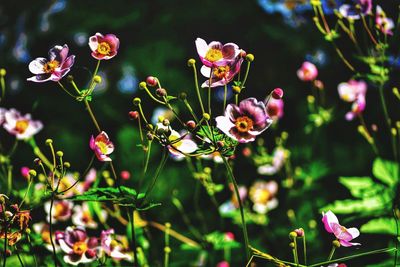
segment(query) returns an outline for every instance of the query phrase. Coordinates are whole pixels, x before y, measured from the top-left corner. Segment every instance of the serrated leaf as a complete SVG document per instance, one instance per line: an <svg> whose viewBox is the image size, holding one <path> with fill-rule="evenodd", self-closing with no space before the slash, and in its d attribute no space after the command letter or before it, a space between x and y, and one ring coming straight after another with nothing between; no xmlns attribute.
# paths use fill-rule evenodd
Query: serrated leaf
<svg viewBox="0 0 400 267"><path fill-rule="evenodd" d="M398 174L399 169L397 164L393 162L381 159L382 158L376 158L373 163L373 167L372 171L374 176L381 181L386 184L392 187L398 182L399 175Z"/></svg>
<svg viewBox="0 0 400 267"><path fill-rule="evenodd" d="M388 217L384 218L379 218L373 219L369 221L365 224L361 226L360 231L363 233L384 234L388 234L396 236L397 235L396 230L396 222L394 218L391 218Z"/></svg>
<svg viewBox="0 0 400 267"><path fill-rule="evenodd" d="M335 213L342 214L362 213L363 212L379 211L383 209L389 205L386 205L390 202L390 198L386 195L376 196L369 198L358 200L349 199L345 200L338 200L333 203L326 206L320 210L330 210Z"/></svg>
<svg viewBox="0 0 400 267"><path fill-rule="evenodd" d="M359 198L363 198L365 196L370 196L372 195L377 191L376 184L370 177L339 177L339 182L349 189L352 196Z"/></svg>

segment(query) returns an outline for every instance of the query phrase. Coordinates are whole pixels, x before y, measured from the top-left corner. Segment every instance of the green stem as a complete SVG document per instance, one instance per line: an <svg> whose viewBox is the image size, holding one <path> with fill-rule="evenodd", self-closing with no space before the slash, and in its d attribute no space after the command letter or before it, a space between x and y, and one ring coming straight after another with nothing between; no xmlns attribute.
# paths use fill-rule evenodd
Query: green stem
<svg viewBox="0 0 400 267"><path fill-rule="evenodd" d="M7 192L8 196L11 192L12 190L12 168L13 168L12 166L8 166L7 177L7 181L8 185Z"/></svg>
<svg viewBox="0 0 400 267"><path fill-rule="evenodd" d="M383 88L383 84L382 83L379 87L379 93L382 106L384 113L385 119L389 132L391 131L391 120L388 114L388 112L386 102L384 96Z"/></svg>
<svg viewBox="0 0 400 267"><path fill-rule="evenodd" d="M101 132L101 129L95 117L88 101L86 100L88 99L84 99L84 103L87 110L96 128L99 133Z"/></svg>
<svg viewBox="0 0 400 267"><path fill-rule="evenodd" d="M171 225L168 223L166 223L165 226L165 240L164 257L164 267L168 267L169 263L169 255L171 251L169 244L170 231Z"/></svg>
<svg viewBox="0 0 400 267"><path fill-rule="evenodd" d="M134 210L130 208L127 208L127 215L130 222L131 230L132 248L134 259L133 265L134 267L138 266L138 260L137 262L138 257L137 256L137 252L136 247L137 247L136 243L136 239L134 221Z"/></svg>
<svg viewBox="0 0 400 267"><path fill-rule="evenodd" d="M50 205L49 216L49 231L51 244L52 248L53 256L54 266L57 267L57 259L55 247L53 239L52 216L52 210L54 202L54 192L52 192Z"/></svg>
<svg viewBox="0 0 400 267"><path fill-rule="evenodd" d="M304 261L304 265L307 265L307 256L306 245L306 241L305 232L302 238L303 244L303 249Z"/></svg>
<svg viewBox="0 0 400 267"><path fill-rule="evenodd" d="M16 252L18 260L19 260L21 266L24 267L25 266L21 258L17 247L15 245L14 250Z"/></svg>
<svg viewBox="0 0 400 267"><path fill-rule="evenodd" d="M224 112L226 108L227 96L227 84L225 84L224 89L224 93L223 106L223 110Z"/></svg>
<svg viewBox="0 0 400 267"><path fill-rule="evenodd" d="M299 265L298 252L297 241L296 236L293 240L294 246L293 253L294 251L294 260L295 262L297 267Z"/></svg>
<svg viewBox="0 0 400 267"><path fill-rule="evenodd" d="M93 74L93 75L89 88L93 88L92 87L94 83L94 77L97 75L101 60L98 60L96 66L95 70Z"/></svg>
<svg viewBox="0 0 400 267"><path fill-rule="evenodd" d="M239 204L241 219L242 228L244 239L246 255L246 259L248 260L251 256L249 250L249 240L248 236L246 223L244 214L243 205L240 196L238 188L238 186L234 177L233 172L229 163L225 157L221 154L220 154L223 160L225 166L228 172L228 176L230 180L234 187L235 194Z"/></svg>
<svg viewBox="0 0 400 267"><path fill-rule="evenodd" d="M249 60L247 63L245 75L242 83L241 84L240 89L242 90L240 90L241 92L244 87L247 80L250 68L251 63Z"/></svg>
<svg viewBox="0 0 400 267"><path fill-rule="evenodd" d="M328 261L330 261L332 258L336 249L335 245L334 247L333 245L332 248L328 257Z"/></svg>
<svg viewBox="0 0 400 267"><path fill-rule="evenodd" d="M4 76L1 76L0 79L1 91L1 95L0 102L4 99L5 93L5 81Z"/></svg>
<svg viewBox="0 0 400 267"><path fill-rule="evenodd" d="M201 109L202 113L205 113L205 111L202 100L199 87L198 82L197 74L197 70L195 64L193 64L193 69L194 77L196 92Z"/></svg>
<svg viewBox="0 0 400 267"><path fill-rule="evenodd" d="M70 96L74 98L76 98L76 96L72 94L63 86L61 82L58 81L58 83L62 90L68 94Z"/></svg>

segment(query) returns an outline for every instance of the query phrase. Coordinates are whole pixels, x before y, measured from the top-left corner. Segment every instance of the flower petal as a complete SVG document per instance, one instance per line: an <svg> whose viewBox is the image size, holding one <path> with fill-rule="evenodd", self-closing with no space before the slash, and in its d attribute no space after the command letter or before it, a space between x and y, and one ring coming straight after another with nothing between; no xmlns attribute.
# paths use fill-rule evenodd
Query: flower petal
<svg viewBox="0 0 400 267"><path fill-rule="evenodd" d="M61 46L57 45L50 49L49 52L49 59L51 60L55 60L59 62L61 64L64 62L68 55L69 49L67 44L64 44L64 46Z"/></svg>
<svg viewBox="0 0 400 267"><path fill-rule="evenodd" d="M338 219L337 218L335 214L329 210L327 213L322 212L323 216L322 221L324 224L325 230L329 233L333 233L334 231L332 224L334 223L339 225Z"/></svg>
<svg viewBox="0 0 400 267"><path fill-rule="evenodd" d="M35 60L31 61L28 67L31 73L32 72L34 74L42 74L44 73L43 69L44 65L49 61L45 58L39 57L41 58L36 58Z"/></svg>

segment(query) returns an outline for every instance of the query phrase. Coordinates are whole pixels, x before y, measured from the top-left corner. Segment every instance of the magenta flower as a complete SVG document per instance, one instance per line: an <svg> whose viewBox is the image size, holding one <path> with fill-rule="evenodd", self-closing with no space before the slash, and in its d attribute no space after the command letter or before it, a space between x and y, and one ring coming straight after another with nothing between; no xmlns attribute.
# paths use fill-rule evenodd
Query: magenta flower
<svg viewBox="0 0 400 267"><path fill-rule="evenodd" d="M344 17L348 19L357 20L361 18L360 15L368 15L372 14L372 0L358 0L354 5L344 4L339 7L339 13ZM359 11L357 10L356 5L357 4L360 6L361 10Z"/></svg>
<svg viewBox="0 0 400 267"><path fill-rule="evenodd" d="M80 227L67 227L65 231L66 232L56 231L55 235L56 239L56 243L60 246L61 250L66 253L63 259L67 264L76 265L83 263L87 263L95 261L98 253L98 243L97 238L88 238L87 234L84 228Z"/></svg>
<svg viewBox="0 0 400 267"><path fill-rule="evenodd" d="M323 216L322 221L324 224L325 230L329 233L333 233L342 246L347 247L358 245L360 245L360 243L351 243L350 241L359 236L360 234L359 230L356 228L347 228L339 224L338 220L336 216L333 212L329 211L326 213L322 212Z"/></svg>
<svg viewBox="0 0 400 267"><path fill-rule="evenodd" d="M258 101L254 98L248 98L241 101L238 106L234 104L229 104L226 108L224 116L219 116L215 119L217 123L217 127L228 136L241 143L245 143L254 141L256 136L260 134L270 126L273 120L268 116L265 105L262 101Z"/></svg>
<svg viewBox="0 0 400 267"><path fill-rule="evenodd" d="M315 80L318 75L318 70L314 64L310 62L306 61L305 61L297 72L297 75L300 80L305 81L311 81Z"/></svg>
<svg viewBox="0 0 400 267"><path fill-rule="evenodd" d="M95 154L99 161L112 161L112 160L108 155L112 153L114 150L114 146L112 142L110 140L107 134L103 131L101 133L96 136L96 138L93 137L93 135L91 136L90 143L89 142L90 147L95 153Z"/></svg>
<svg viewBox="0 0 400 267"><path fill-rule="evenodd" d="M284 113L284 101L281 99L276 99L271 97L266 104L266 107L268 115L275 121L283 117Z"/></svg>
<svg viewBox="0 0 400 267"><path fill-rule="evenodd" d="M207 45L206 41L198 37L195 42L196 48L199 56L203 64L208 67L213 67L226 66L230 62L234 61L238 57L242 51L236 44L232 43L223 44L217 41L213 41ZM209 76L209 71L208 74Z"/></svg>
<svg viewBox="0 0 400 267"><path fill-rule="evenodd" d="M239 57L234 60L235 61L230 61L225 64L227 65L223 65L212 67L212 68L205 65L204 64L200 70L202 75L208 78L201 86L202 88L209 87L213 87L222 86L228 84L240 71L241 65L243 61L243 58ZM210 81L210 73L211 75L211 84Z"/></svg>
<svg viewBox="0 0 400 267"><path fill-rule="evenodd" d="M339 95L341 99L347 102L352 102L352 109L345 116L347 120L353 120L357 116L361 114L365 110L366 104L366 98L367 84L363 81L359 81L351 80L346 83L339 83L338 88Z"/></svg>
<svg viewBox="0 0 400 267"><path fill-rule="evenodd" d="M393 35L392 29L395 27L393 20L387 17L385 12L383 10L378 4L376 7L376 16L375 20L376 26L381 32L387 35Z"/></svg>
<svg viewBox="0 0 400 267"><path fill-rule="evenodd" d="M118 38L113 34L107 34L104 36L100 33L96 33L95 35L90 37L89 40L89 46L92 51L91 55L96 59L101 60L107 60L112 58L117 54L119 47L120 42Z"/></svg>
<svg viewBox="0 0 400 267"><path fill-rule="evenodd" d="M17 139L21 140L25 140L30 138L37 133L43 128L43 124L39 121L33 121L30 114L22 115L15 109L11 109L4 112L4 122L3 126L5 130L7 130L10 134L15 135Z"/></svg>
<svg viewBox="0 0 400 267"><path fill-rule="evenodd" d="M109 229L101 232L101 236L100 237L102 250L110 257L116 260L123 260L132 261L132 259L131 255L129 255L125 249L122 244L121 244L116 240L111 237L114 233L114 229Z"/></svg>
<svg viewBox="0 0 400 267"><path fill-rule="evenodd" d="M68 46L66 44L62 46L57 45L49 50L49 59L41 57L34 59L29 65L29 69L35 76L27 79L28 81L39 82L45 82L50 80L57 82L63 78L70 70L70 69L74 63L75 57L74 55L68 56L69 50Z"/></svg>

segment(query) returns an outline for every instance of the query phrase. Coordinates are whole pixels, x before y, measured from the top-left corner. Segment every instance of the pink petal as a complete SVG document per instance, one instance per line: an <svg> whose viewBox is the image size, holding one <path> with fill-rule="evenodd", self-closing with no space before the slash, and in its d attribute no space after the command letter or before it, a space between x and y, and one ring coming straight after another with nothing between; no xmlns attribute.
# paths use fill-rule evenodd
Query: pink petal
<svg viewBox="0 0 400 267"><path fill-rule="evenodd" d="M204 58L206 54L209 49L208 45L207 45L206 41L200 38L197 38L195 42L196 48L199 55L199 56Z"/></svg>
<svg viewBox="0 0 400 267"><path fill-rule="evenodd" d="M98 43L97 34L95 36L91 36L89 39L89 43L88 44L90 48L92 51L96 51L98 47Z"/></svg>
<svg viewBox="0 0 400 267"><path fill-rule="evenodd" d="M323 216L322 221L324 224L325 230L330 233L333 233L334 231L332 227L333 222L334 223L339 225L338 219L337 218L333 212L329 211L326 213L323 212Z"/></svg>

